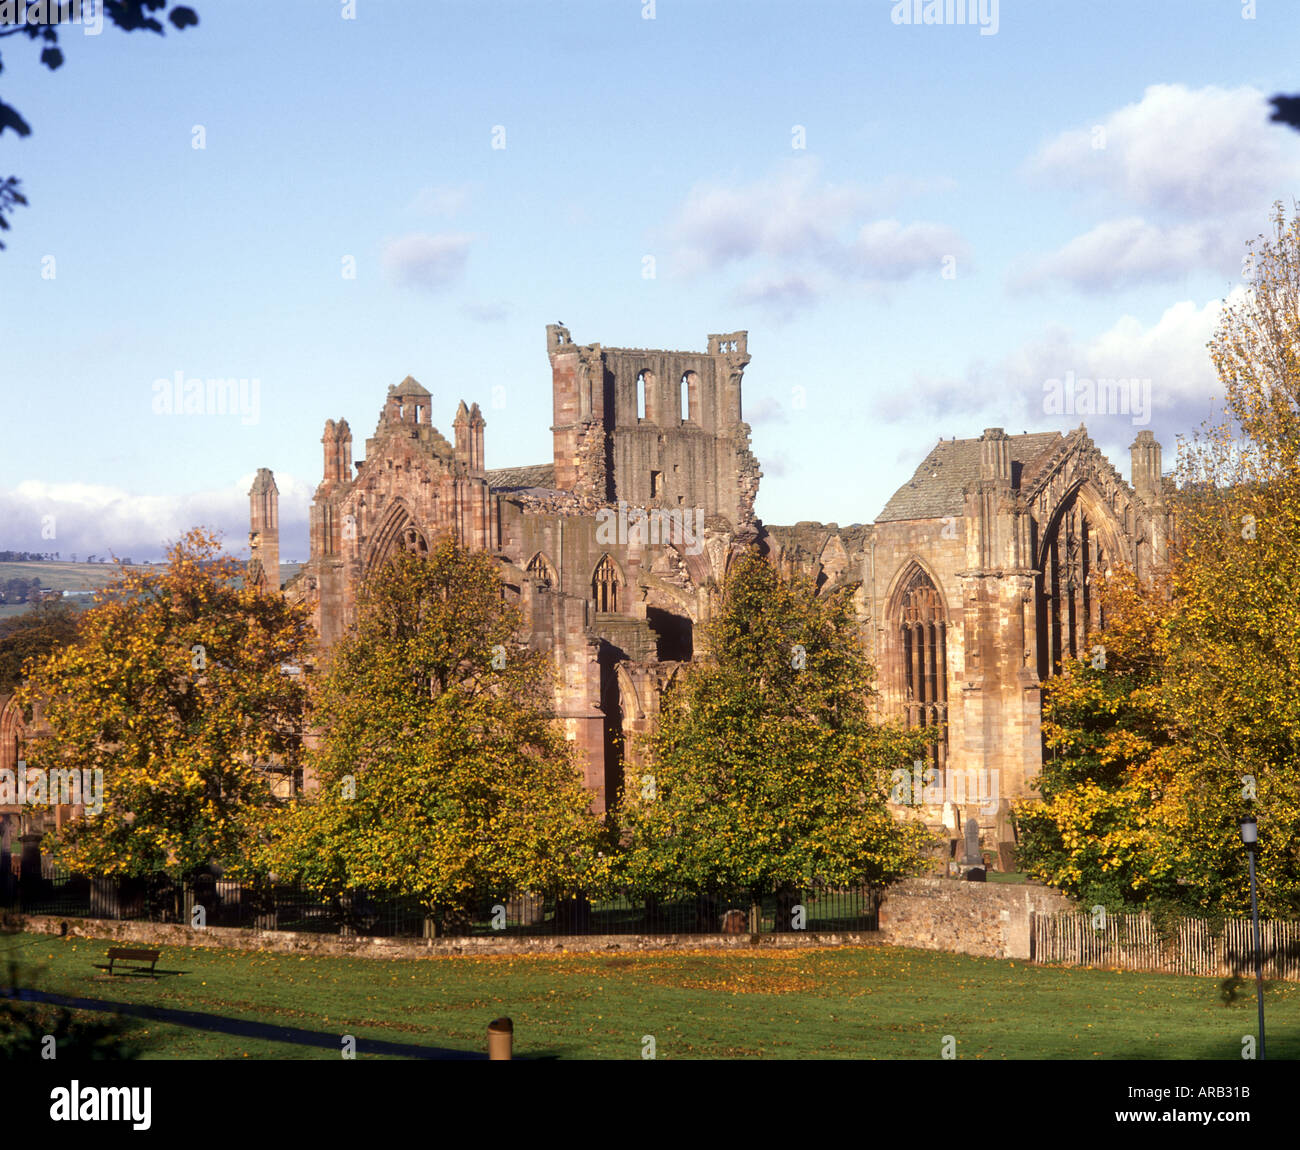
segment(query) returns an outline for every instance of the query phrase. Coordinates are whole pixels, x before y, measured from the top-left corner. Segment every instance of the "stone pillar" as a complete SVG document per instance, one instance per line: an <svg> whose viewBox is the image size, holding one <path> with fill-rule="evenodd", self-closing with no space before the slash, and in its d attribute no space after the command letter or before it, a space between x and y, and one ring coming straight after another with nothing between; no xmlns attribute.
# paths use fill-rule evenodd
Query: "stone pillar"
<svg viewBox="0 0 1300 1150"><path fill-rule="evenodd" d="M272 472L266 468L260 468L250 491L250 561L259 561L267 592L278 593L281 587L278 530L278 491Z"/></svg>
<svg viewBox="0 0 1300 1150"><path fill-rule="evenodd" d="M1131 456L1131 481L1138 498L1149 505L1162 501L1161 479L1162 459L1162 450L1151 429L1140 431L1130 448Z"/></svg>

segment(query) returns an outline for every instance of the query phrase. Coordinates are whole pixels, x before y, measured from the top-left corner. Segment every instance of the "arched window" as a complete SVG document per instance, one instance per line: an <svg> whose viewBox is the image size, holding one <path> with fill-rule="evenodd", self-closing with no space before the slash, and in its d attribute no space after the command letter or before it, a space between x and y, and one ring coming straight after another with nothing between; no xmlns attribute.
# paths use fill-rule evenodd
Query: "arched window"
<svg viewBox="0 0 1300 1150"><path fill-rule="evenodd" d="M538 552L527 564L526 571L529 577L544 584L547 589L551 589L554 585L556 580L552 568L542 553Z"/></svg>
<svg viewBox="0 0 1300 1150"><path fill-rule="evenodd" d="M422 533L412 525L407 525L400 534L400 545L403 550L418 554L426 554L428 550L427 543Z"/></svg>
<svg viewBox="0 0 1300 1150"><path fill-rule="evenodd" d="M683 374L681 381L680 416L683 423L689 421L699 422L699 378L697 373L693 371L688 371Z"/></svg>
<svg viewBox="0 0 1300 1150"><path fill-rule="evenodd" d="M418 554L427 554L429 549L426 538L403 503L397 500L385 515L382 525L375 533L369 546L365 568L369 572L390 559L399 551L407 551ZM349 527L345 522L344 533L346 538L351 530L353 536L359 528L355 522ZM364 508L360 508L359 517L364 514Z"/></svg>
<svg viewBox="0 0 1300 1150"><path fill-rule="evenodd" d="M649 385L653 375L649 372L644 370L638 373L636 383L636 414L638 421L647 419Z"/></svg>
<svg viewBox="0 0 1300 1150"><path fill-rule="evenodd" d="M1038 670L1041 679L1058 674L1065 658L1078 659L1087 655L1087 634L1103 629L1104 623L1096 582L1105 572L1108 561L1099 532L1080 501L1077 490L1065 503L1042 546L1037 598Z"/></svg>
<svg viewBox="0 0 1300 1150"><path fill-rule="evenodd" d="M899 633L905 715L908 726L937 728L935 745L931 749L931 765L942 770L946 763L947 733L946 619L939 591L927 574L918 567L907 581L900 600Z"/></svg>
<svg viewBox="0 0 1300 1150"><path fill-rule="evenodd" d="M618 595L620 580L617 570L609 556L605 554L597 565L592 577L592 593L597 612L605 613L618 611Z"/></svg>

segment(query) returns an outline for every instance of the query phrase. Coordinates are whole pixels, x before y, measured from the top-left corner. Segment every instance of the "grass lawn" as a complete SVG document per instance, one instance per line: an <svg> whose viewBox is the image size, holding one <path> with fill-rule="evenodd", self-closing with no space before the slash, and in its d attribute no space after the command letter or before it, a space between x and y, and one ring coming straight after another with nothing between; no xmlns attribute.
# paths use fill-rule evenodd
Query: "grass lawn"
<svg viewBox="0 0 1300 1150"><path fill-rule="evenodd" d="M503 1014L515 1020L515 1052L520 1057L641 1058L643 1035L654 1035L658 1058L779 1057L938 1058L943 1035L955 1036L959 1059L1240 1059L1242 1038L1256 1026L1253 982L1241 985L1230 1003L1217 979L1031 966L1016 962L883 947L655 954L446 957L396 961L279 955L203 948L164 948L159 968L185 972L157 979L103 976L91 964L104 961L105 941L19 934L0 937L0 970L10 957L20 959L27 987L73 996L159 1006L313 1032L328 1044L322 1047L218 1033L152 1020L133 1020L131 1035L146 1044L147 1058L339 1058L338 1035L397 1044L445 1049L483 1052L487 1022ZM1270 1058L1300 1058L1300 985L1270 982L1266 994Z"/></svg>

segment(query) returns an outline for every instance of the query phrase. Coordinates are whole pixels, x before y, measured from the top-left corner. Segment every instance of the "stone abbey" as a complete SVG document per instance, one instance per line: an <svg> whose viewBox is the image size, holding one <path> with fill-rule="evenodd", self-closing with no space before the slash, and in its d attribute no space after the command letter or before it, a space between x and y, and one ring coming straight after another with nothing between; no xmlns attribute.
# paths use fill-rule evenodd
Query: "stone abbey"
<svg viewBox="0 0 1300 1150"><path fill-rule="evenodd" d="M848 587L878 680L880 714L936 730L933 758L909 795L929 824L944 820L943 799L957 794L961 820L976 819L996 843L1008 840L1007 810L1041 769L1041 687L1068 660L1087 656L1086 633L1103 623L1095 589L1115 563L1146 575L1166 561L1171 521L1159 445L1149 429L1136 433L1128 483L1090 440L1085 430L1011 435L992 427L977 438L940 440L871 523L767 525L753 514L761 474L742 412L742 375L749 361L746 332L710 335L703 353L577 345L562 325L545 329L553 392L553 459L536 465L485 469L485 419L477 405L458 404L449 441L433 426L431 393L410 377L389 389L376 428L356 461L348 421L327 420L323 436L323 475L310 508L310 560L282 584L276 484L271 470L259 470L251 490L250 579L308 605L325 652L351 625L366 574L399 549L426 550L444 532L498 559L506 592L521 609L527 642L551 655L557 672L556 712L577 749L596 811L617 803L632 734L652 730L663 693L684 666L702 655L698 634L714 609L732 556L754 544L783 573L803 572L824 592ZM0 769L16 770L25 736L39 733L40 715L29 725L13 697L0 698ZM0 822L17 825L18 809L7 808Z"/></svg>
<svg viewBox="0 0 1300 1150"><path fill-rule="evenodd" d="M546 463L488 470L484 465L485 420L477 404L456 408L450 442L433 426L431 393L410 377L390 388L363 460L353 460L352 433L346 419L325 423L323 474L310 511L310 559L283 587L283 593L309 605L324 649L349 628L366 573L401 548L423 551L443 532L498 558L506 592L521 608L528 643L551 654L557 671L556 711L578 749L595 810L617 803L631 734L652 729L665 687L701 652L696 637L717 601L730 560L743 547L754 545L783 573L803 572L824 592L850 587L865 643L878 672L880 712L936 731L934 793L952 794L951 777L994 778L996 803L974 787L961 817L975 817L1002 842L1008 803L1024 794L1042 764L1041 688L1066 660L1086 656L1085 634L1103 623L1095 588L1113 564L1127 564L1145 576L1165 561L1171 525L1160 446L1146 429L1132 443L1130 484L1098 450L1085 430L1012 435L991 427L978 438L941 440L870 524L766 525L753 514L760 474L741 409L742 375L749 361L746 332L710 335L703 353L577 345L563 325L546 327L553 396L553 458ZM269 588L280 587L277 492L271 471L261 470L251 491L250 574ZM922 812L935 825L944 813L934 805Z"/></svg>

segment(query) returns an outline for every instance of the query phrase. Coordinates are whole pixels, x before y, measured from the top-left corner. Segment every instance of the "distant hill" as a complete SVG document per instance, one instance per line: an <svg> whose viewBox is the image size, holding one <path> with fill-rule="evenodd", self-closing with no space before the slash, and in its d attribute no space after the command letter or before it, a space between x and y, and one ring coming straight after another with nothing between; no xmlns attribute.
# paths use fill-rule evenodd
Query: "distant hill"
<svg viewBox="0 0 1300 1150"><path fill-rule="evenodd" d="M93 592L113 581L117 568L113 563L78 563L58 561L25 561L21 562L0 562L0 587L13 578L25 579L29 584L32 579L40 579L40 587L63 592L63 600L79 607L87 607L93 603ZM0 618L25 613L31 604L0 604ZM285 563L281 565L281 581L286 581L298 571L300 565ZM148 565L134 564L132 570L150 570L158 568L161 564Z"/></svg>

